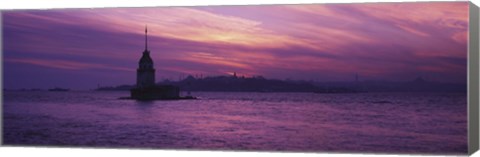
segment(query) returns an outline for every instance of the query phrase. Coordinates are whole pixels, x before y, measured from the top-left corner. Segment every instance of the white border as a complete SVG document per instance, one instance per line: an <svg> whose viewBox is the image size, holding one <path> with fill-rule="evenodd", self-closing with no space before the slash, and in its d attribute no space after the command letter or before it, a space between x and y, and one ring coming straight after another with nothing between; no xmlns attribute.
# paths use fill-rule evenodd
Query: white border
<svg viewBox="0 0 480 157"><path fill-rule="evenodd" d="M258 4L297 4L301 3L305 4L314 3L352 3L375 2L407 2L430 1L428 0L230 0L226 1L214 0L188 0L166 1L142 0L2 0L0 3L0 10L23 9L40 9L63 8L91 8L114 7L136 7L159 6L184 6L207 5L235 5ZM31 147L6 147L2 146L0 149L0 154L11 156L42 156L57 157L71 156L75 157L94 156L112 156L117 157L142 156L198 156L202 157L219 156L230 156L234 157L241 156L265 156L270 157L274 156L287 157L296 157L301 156L305 157L322 156L332 157L359 156L417 156L426 157L426 155L396 155L354 154L313 153L302 153L250 152L205 151L188 151L166 150L149 150L127 149L104 149L70 148L53 148ZM478 6L480 6L480 0L470 0ZM478 152L472 156L480 157ZM433 0L436 1L449 1L447 0Z"/></svg>
<svg viewBox="0 0 480 157"><path fill-rule="evenodd" d="M431 1L469 1L467 0L230 0L226 1L216 0L188 0L166 1L142 0L2 0L0 3L0 9L40 9L63 8L88 8L111 7L137 7L160 6L184 6L207 5L225 5L268 4L297 4L302 3L306 4L313 3L353 3L376 2L408 2ZM473 0L471 1L478 5L480 0Z"/></svg>

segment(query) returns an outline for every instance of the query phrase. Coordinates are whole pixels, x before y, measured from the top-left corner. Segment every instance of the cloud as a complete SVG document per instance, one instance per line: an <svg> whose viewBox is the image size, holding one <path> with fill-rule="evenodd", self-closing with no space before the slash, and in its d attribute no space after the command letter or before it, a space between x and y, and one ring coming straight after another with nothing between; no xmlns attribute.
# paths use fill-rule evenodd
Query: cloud
<svg viewBox="0 0 480 157"><path fill-rule="evenodd" d="M153 59L161 77L175 77L182 74L201 73L211 75L218 75L234 71L250 75L263 75L267 77L280 78L293 77L297 79L305 79L316 78L326 80L350 79L352 73L360 73L363 77L392 79L414 77L421 74L434 74L444 81L466 81L456 76L458 71L466 71L468 19L468 2L430 2L428 3L386 3L352 4L290 5L249 6L170 7L156 8L128 8L9 11L2 14L4 21L4 57L7 62L26 64L66 70L105 69L110 68L119 73L127 71L123 67L135 68L144 46L144 26L148 25L149 47Z"/></svg>
<svg viewBox="0 0 480 157"><path fill-rule="evenodd" d="M418 34L418 32L423 32L427 31L427 28L441 31L443 32L435 35L446 35L453 38L458 33L467 34L468 30L468 5L464 2L436 3L418 2L416 3L392 3L387 5L383 4L367 4L350 6L364 13L369 16L376 18L380 20L386 21L398 26L408 32ZM417 28L406 26L408 25L417 26ZM424 34L426 33L419 33Z"/></svg>
<svg viewBox="0 0 480 157"><path fill-rule="evenodd" d="M431 35L429 34L428 34L419 30L417 30L413 28L403 25L399 24L396 25L396 26L408 32L422 37L427 37Z"/></svg>
<svg viewBox="0 0 480 157"><path fill-rule="evenodd" d="M7 62L15 63L28 64L46 67L51 68L61 69L68 70L79 70L100 69L115 70L124 71L134 71L134 69L132 68L115 67L102 64L88 63L72 61L62 60L39 59L28 58L8 58L4 60Z"/></svg>

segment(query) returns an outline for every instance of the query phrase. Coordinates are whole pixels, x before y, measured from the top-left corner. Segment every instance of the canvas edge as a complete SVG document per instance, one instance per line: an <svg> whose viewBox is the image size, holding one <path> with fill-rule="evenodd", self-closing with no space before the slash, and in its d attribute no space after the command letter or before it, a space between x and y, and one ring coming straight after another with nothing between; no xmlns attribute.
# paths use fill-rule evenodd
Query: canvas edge
<svg viewBox="0 0 480 157"><path fill-rule="evenodd" d="M0 120L0 146L3 146L4 144L3 139L4 125L3 106L4 99L3 98L3 64L4 62L3 57L4 53L3 44L3 26L4 28L3 21L3 10L0 10L0 54L0 76L1 74L0 81Z"/></svg>
<svg viewBox="0 0 480 157"><path fill-rule="evenodd" d="M476 152L479 148L479 86L479 37L479 9L476 5L469 1L469 16L468 53L468 95L468 114L468 154L471 155Z"/></svg>
<svg viewBox="0 0 480 157"><path fill-rule="evenodd" d="M468 44L468 79L467 95L468 111L468 154L471 155L479 150L479 120L480 122L479 113L480 112L479 105L479 86L479 74L480 70L479 61L480 59L479 54L480 48L479 46L480 42L479 38L480 34L479 31L480 23L479 18L480 12L479 8L473 3L469 1L469 11ZM55 8L33 9L0 9L0 62L0 74L3 76L3 57L4 53L3 44L3 17L2 13L5 11L17 10L47 10L70 9L98 9L121 8L132 8L130 7L108 7L100 8L94 7L96 8ZM3 135L4 128L3 107L4 98L3 97L3 77L1 77L0 78L0 120L0 146L4 146ZM376 2L379 3L416 3L412 1L413 2ZM149 7L183 7L181 6L146 6ZM263 4L266 5L297 5L295 4ZM320 4L336 4L334 3L317 3ZM322 152L325 153L336 153L334 152ZM421 2L430 2L428 1L418 1ZM433 3L438 1L429 1ZM348 3L339 3L343 5ZM68 148L76 148L74 147L65 147ZM344 152L336 152L341 154ZM399 154L403 156L407 154ZM185 7L192 7L190 6L182 6ZM83 146L78 148L84 148Z"/></svg>

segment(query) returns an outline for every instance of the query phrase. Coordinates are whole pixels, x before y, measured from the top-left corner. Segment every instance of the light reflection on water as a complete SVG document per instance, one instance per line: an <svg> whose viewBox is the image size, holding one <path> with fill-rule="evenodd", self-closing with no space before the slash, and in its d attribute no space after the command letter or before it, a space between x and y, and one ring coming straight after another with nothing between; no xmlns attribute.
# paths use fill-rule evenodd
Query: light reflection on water
<svg viewBox="0 0 480 157"><path fill-rule="evenodd" d="M4 136L4 144L11 145L91 146L176 149L243 150L315 151L356 152L427 153L467 153L467 116L466 93L378 93L344 94L284 93L212 93L202 92L194 93L201 100L154 101L146 102L116 99L129 94L125 92L8 92L4 93Z"/></svg>

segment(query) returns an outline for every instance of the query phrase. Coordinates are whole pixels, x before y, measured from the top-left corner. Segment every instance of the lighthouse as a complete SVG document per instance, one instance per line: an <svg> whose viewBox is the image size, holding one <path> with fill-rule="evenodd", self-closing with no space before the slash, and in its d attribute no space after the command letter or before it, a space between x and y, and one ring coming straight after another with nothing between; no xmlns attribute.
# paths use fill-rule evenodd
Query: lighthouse
<svg viewBox="0 0 480 157"><path fill-rule="evenodd" d="M145 49L142 54L142 56L139 61L138 64L137 75L137 79L136 84L137 88L146 88L155 86L155 73L154 64L152 59L150 56L150 52L148 49L148 42L147 33L148 31L146 26L145 28Z"/></svg>
<svg viewBox="0 0 480 157"><path fill-rule="evenodd" d="M179 87L172 85L157 85L155 82L155 72L153 60L150 56L150 51L148 48L148 31L146 26L145 28L145 48L139 61L138 62L138 67L136 73L136 87L130 90L131 94L131 99L142 100L164 100L187 99L196 99L193 97L180 97L180 91Z"/></svg>

